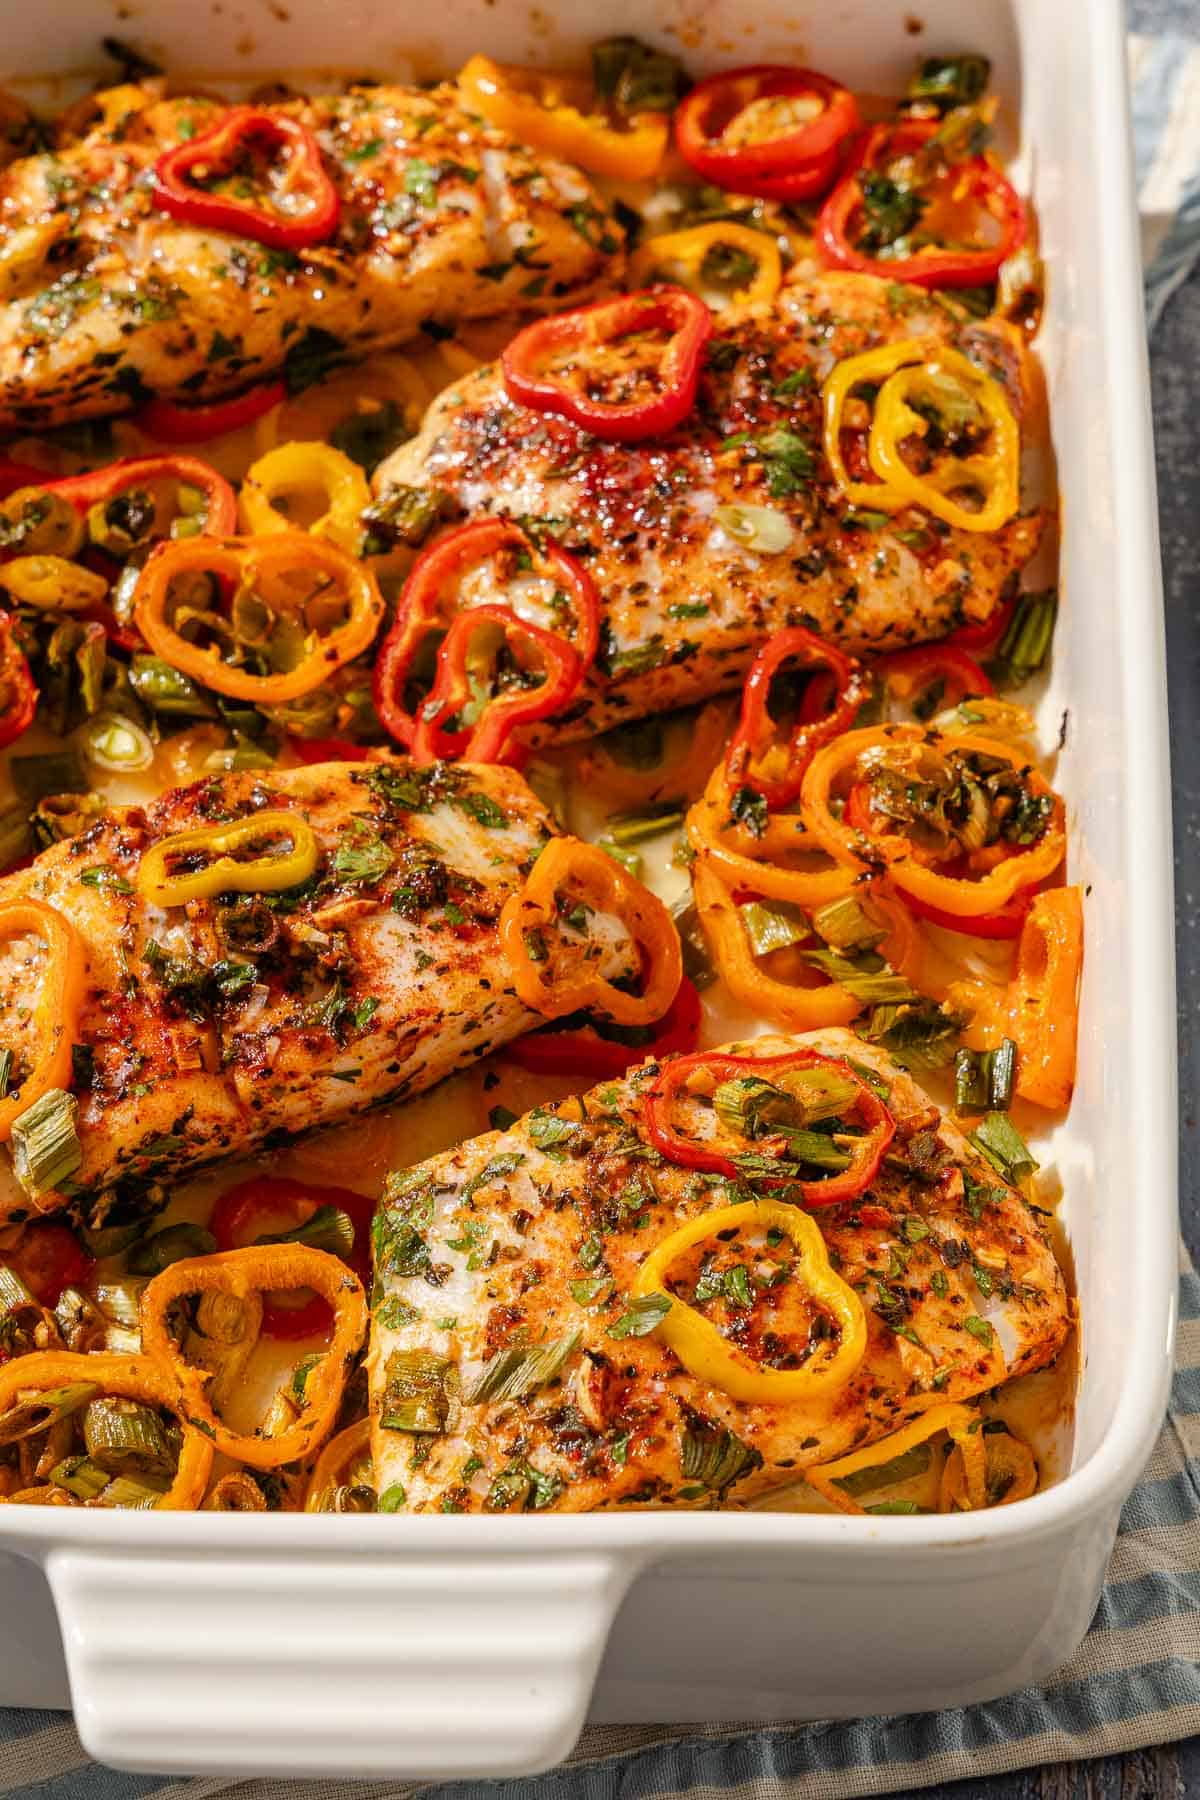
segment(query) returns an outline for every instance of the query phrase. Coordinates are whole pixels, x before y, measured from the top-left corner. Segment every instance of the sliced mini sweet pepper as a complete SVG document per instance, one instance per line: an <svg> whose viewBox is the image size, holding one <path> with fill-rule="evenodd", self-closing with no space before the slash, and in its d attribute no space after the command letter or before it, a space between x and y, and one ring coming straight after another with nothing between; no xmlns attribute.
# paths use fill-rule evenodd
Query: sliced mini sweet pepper
<svg viewBox="0 0 1200 1800"><path fill-rule="evenodd" d="M599 847L573 838L555 838L543 848L521 890L506 901L499 917L499 942L519 998L533 1010L551 1019L592 1007L619 1025L652 1025L662 1018L675 998L682 979L682 955L676 926L663 903ZM587 930L592 913L614 917L625 927L640 963L641 991L635 994L618 987L601 972L599 943ZM567 938L562 926L571 926L575 936Z"/></svg>
<svg viewBox="0 0 1200 1800"><path fill-rule="evenodd" d="M180 405L162 396L156 396L134 415L133 423L147 435L161 442L173 444L200 443L230 433L256 421L284 402L288 395L285 383L279 380L260 384L232 398L198 405Z"/></svg>
<svg viewBox="0 0 1200 1800"><path fill-rule="evenodd" d="M756 1179L797 1193L808 1208L830 1206L855 1198L872 1184L895 1132L895 1121L872 1087L843 1061L804 1047L767 1058L704 1050L665 1064L644 1099L644 1123L648 1141L671 1163L736 1179L745 1172L738 1159L754 1158ZM763 1136L735 1135L709 1107L725 1084L736 1084L747 1095L746 1107L780 1123ZM833 1090L840 1098L836 1117L844 1123L853 1117L856 1129L821 1135L808 1130L803 1121ZM821 1179L798 1179L797 1167L819 1153L832 1172ZM684 1103L691 1105L693 1123L709 1123L715 1128L707 1135L681 1131L678 1111ZM820 1136L820 1145L807 1141Z"/></svg>
<svg viewBox="0 0 1200 1800"><path fill-rule="evenodd" d="M196 520L195 530L214 536L226 536L236 531L237 499L230 484L206 462L179 452L158 456L126 458L91 471L45 483L48 490L67 499L88 524L93 537L102 548L110 546L114 535L126 531L120 508L133 496L146 493L153 499L164 484L177 493L184 488L199 496L195 512L185 515ZM184 517L182 507L173 516Z"/></svg>
<svg viewBox="0 0 1200 1800"><path fill-rule="evenodd" d="M247 534L267 534L296 528L295 512L279 510L278 502L286 496L299 496L313 504L326 503L307 529L314 536L329 540L351 555L360 555L364 537L363 514L371 502L370 488L361 466L330 444L288 442L269 451L249 467L238 495L242 525Z"/></svg>
<svg viewBox="0 0 1200 1800"><path fill-rule="evenodd" d="M336 232L340 216L340 197L325 167L320 145L308 127L285 114L247 105L233 107L207 130L165 152L155 164L153 198L156 205L182 222L239 236L282 250L297 250L329 240ZM254 174L252 150L283 154L279 180L263 187L261 197L246 198L242 193Z"/></svg>
<svg viewBox="0 0 1200 1800"><path fill-rule="evenodd" d="M876 275L886 280L933 288L977 287L992 281L1005 261L1021 247L1028 229L1025 204L1000 169L983 155L944 163L936 157L923 166L941 126L939 120L912 120L877 125L861 136L851 167L825 201L816 228L817 250L825 266ZM873 223L872 213L888 221L884 229ZM896 181L888 172L900 165Z"/></svg>
<svg viewBox="0 0 1200 1800"><path fill-rule="evenodd" d="M888 690L923 719L943 707L949 707L969 697L989 696L994 692L992 682L978 662L963 648L947 642L922 645L888 653L878 659L874 666Z"/></svg>
<svg viewBox="0 0 1200 1800"><path fill-rule="evenodd" d="M270 1241L271 1236L303 1230L323 1208L344 1216L353 1230L353 1243L337 1252L366 1286L371 1276L370 1232L374 1207L371 1199L347 1188L316 1185L290 1178L254 1176L222 1192L208 1222L219 1251L241 1249ZM262 1331L265 1336L288 1340L326 1333L333 1325L333 1312L326 1298L314 1292L305 1298L302 1289L263 1295Z"/></svg>
<svg viewBox="0 0 1200 1800"><path fill-rule="evenodd" d="M826 1399L845 1388L862 1362L867 1346L866 1320L860 1296L831 1268L827 1248L816 1222L799 1208L764 1197L721 1208L691 1219L655 1246L640 1266L631 1292L634 1300L661 1293L670 1303L654 1330L692 1376L744 1404L793 1405ZM823 1340L800 1369L780 1370L757 1364L717 1330L716 1326L698 1310L666 1290L670 1267L684 1252L719 1236L742 1231L782 1233L800 1253L792 1271L823 1315L834 1322L834 1336Z"/></svg>
<svg viewBox="0 0 1200 1800"><path fill-rule="evenodd" d="M973 1049L995 1048L1007 1036L1017 1044L1016 1095L1053 1111L1067 1107L1074 1085L1078 1023L1078 996L1083 950L1082 896L1079 887L1055 888L1034 897L1022 923L1013 973L1004 989L978 980L952 984L947 1002L971 1019L964 1038Z"/></svg>
<svg viewBox="0 0 1200 1800"><path fill-rule="evenodd" d="M299 1243L275 1243L184 1259L173 1263L148 1283L140 1302L143 1349L167 1375L180 1416L206 1435L215 1449L250 1467L269 1470L311 1454L329 1433L337 1417L349 1370L366 1332L368 1314L363 1285L340 1258ZM327 1301L335 1318L329 1343L304 1380L299 1417L285 1429L266 1437L234 1431L216 1414L207 1391L211 1371L188 1362L172 1331L172 1322L179 1302L211 1292L225 1293L236 1299L290 1288L312 1289Z"/></svg>
<svg viewBox="0 0 1200 1800"><path fill-rule="evenodd" d="M259 536L218 540L203 537L162 544L149 557L135 590L134 620L152 650L178 670L221 694L269 706L300 698L321 686L331 673L369 648L385 613L384 602L371 572L331 543L293 530ZM230 618L217 611L215 592L206 604L195 604L196 578L207 578L208 589L231 589ZM282 665L263 675L253 665ZM236 660L227 660L221 651L229 649Z"/></svg>
<svg viewBox="0 0 1200 1800"><path fill-rule="evenodd" d="M1062 806L1026 753L995 738L968 732L945 734L916 725L895 724L851 731L818 751L805 774L801 795L801 818L815 841L845 865L883 873L900 893L962 918L968 932L973 918L995 913L1022 889L1034 887L1055 871L1066 853ZM877 813L871 798L872 783L888 782L915 804L926 787L939 786L956 805L971 802L971 817L963 817L959 838L934 816L895 817L893 802ZM988 817L976 819L974 801L984 782L1006 779L1014 792L997 796L995 818L984 794L982 802ZM913 835L919 829L941 832L936 849L924 847ZM850 782L840 817L835 807L835 788ZM964 841L967 835L980 841L972 848Z"/></svg>
<svg viewBox="0 0 1200 1800"><path fill-rule="evenodd" d="M872 1468L881 1470L941 1433L947 1434L960 1458L964 1485L973 1497L972 1505L985 1504L983 1444L980 1413L961 1404L945 1403L933 1406L896 1431L831 1462L805 1470L805 1478L814 1489L835 1508L848 1514L861 1514L867 1510L839 1484Z"/></svg>
<svg viewBox="0 0 1200 1800"><path fill-rule="evenodd" d="M808 199L825 191L835 177L841 147L859 122L858 107L852 92L816 71L782 65L753 65L719 73L697 84L679 105L675 119L675 140L682 156L703 179L728 191L784 201Z"/></svg>
<svg viewBox="0 0 1200 1800"><path fill-rule="evenodd" d="M741 305L769 304L776 296L782 283L782 265L777 244L766 233L730 220L716 220L650 239L629 259L630 282L642 287L657 282L677 282L704 297L715 289L730 288L729 303Z"/></svg>
<svg viewBox="0 0 1200 1800"><path fill-rule="evenodd" d="M487 571L484 591L490 599L500 597L518 580L527 584L530 572L541 574L552 589L554 605L545 615L555 634L577 657L581 675L594 662L599 640L599 599L595 584L582 563L544 533L534 542L514 521L496 517L477 520L448 531L418 557L405 583L394 620L375 661L372 693L379 718L392 738L411 748L418 728L419 696L419 664L434 639L447 632L462 606L469 604L474 578ZM530 603L523 608L524 619L529 619Z"/></svg>
<svg viewBox="0 0 1200 1800"><path fill-rule="evenodd" d="M702 300L680 287L662 286L549 316L524 328L505 348L501 357L501 372L510 398L536 410L563 416L601 440L629 442L665 435L680 425L693 408L703 363L703 353L713 328L712 314Z"/></svg>
<svg viewBox="0 0 1200 1800"><path fill-rule="evenodd" d="M136 879L138 891L149 904L165 907L178 906L226 892L260 893L281 891L298 885L314 873L321 853L312 827L300 813L285 809L264 809L237 821L190 828L163 838L141 853Z"/></svg>
<svg viewBox="0 0 1200 1800"><path fill-rule="evenodd" d="M851 891L859 872L832 858L807 830L799 812L770 813L764 797L752 786L732 787L723 760L716 765L703 795L689 810L685 824L689 842L698 855L709 859L727 886L746 889L758 895L807 907L818 907Z"/></svg>
<svg viewBox="0 0 1200 1800"><path fill-rule="evenodd" d="M562 636L521 619L511 607L483 604L457 614L438 649L435 681L419 715L412 743L412 759L421 767L440 760L461 760L472 764L522 761L524 752L513 736L521 728L563 713L579 691L585 667L574 647Z"/></svg>
<svg viewBox="0 0 1200 1800"><path fill-rule="evenodd" d="M40 939L45 948L45 961L29 981L29 994L34 997L31 1035L36 1046L28 1068L18 1067L0 1104L0 1141L10 1140L15 1122L49 1091L70 1088L72 1081L72 1045L77 1041L79 1020L86 992L87 966L85 942L64 914L41 900L25 898L0 906L0 943L28 935Z"/></svg>
<svg viewBox="0 0 1200 1800"><path fill-rule="evenodd" d="M848 730L871 691L869 678L860 662L800 625L775 632L757 653L743 685L740 716L727 753L726 772L731 790L747 783L765 798L769 808L783 808L798 795L805 770L817 747ZM780 744L779 733L769 711L773 684L791 664L803 669L829 670L837 684L833 704L814 722L798 719L787 742Z"/></svg>
<svg viewBox="0 0 1200 1800"><path fill-rule="evenodd" d="M669 119L663 112L639 112L626 121L616 119L601 107L592 84L588 80L535 69L500 64L478 53L467 61L457 79L466 107L519 141L596 174L627 181L646 181L657 172L669 139Z"/></svg>
<svg viewBox="0 0 1200 1800"><path fill-rule="evenodd" d="M590 1025L562 1028L543 1028L527 1034L506 1046L505 1058L517 1066L535 1073L586 1077L594 1080L618 1078L643 1060L690 1052L695 1049L701 1021L701 999L693 983L684 976L674 1000L660 1021L645 1027L624 1028L630 1037L603 1036ZM628 1041L635 1033L638 1041Z"/></svg>

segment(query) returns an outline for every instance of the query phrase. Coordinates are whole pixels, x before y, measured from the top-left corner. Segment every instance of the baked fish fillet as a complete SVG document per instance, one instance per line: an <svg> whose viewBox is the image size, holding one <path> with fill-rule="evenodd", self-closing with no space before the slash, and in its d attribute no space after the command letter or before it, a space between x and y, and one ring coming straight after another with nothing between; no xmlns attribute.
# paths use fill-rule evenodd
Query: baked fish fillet
<svg viewBox="0 0 1200 1800"><path fill-rule="evenodd" d="M792 1039L760 1038L742 1050L766 1054L802 1043L877 1071L898 1124L895 1154L862 1200L815 1213L835 1268L863 1299L869 1334L866 1356L849 1384L822 1408L741 1403L687 1372L655 1335L617 1335L639 1266L654 1247L686 1221L730 1203L726 1183L663 1163L645 1141L640 1094L656 1064L460 1146L392 1179L376 1220L376 1284L369 1359L376 1482L381 1492L399 1485L411 1510L595 1509L618 1503L659 1507L712 1503L682 1472L683 1433L734 1433L749 1454L729 1497L743 1503L796 1480L798 1471L886 1434L931 1403L967 1399L1051 1362L1065 1341L1071 1318L1063 1281L1037 1216L888 1056L839 1029ZM824 1340L826 1321L797 1281L740 1289L754 1296L749 1307L723 1293L702 1306L719 1330L776 1366L794 1366ZM486 1366L504 1350L564 1342L572 1347L550 1379L519 1397L467 1403ZM684 1253L667 1276L672 1289L691 1300L698 1275L719 1291L726 1270L770 1267L773 1253L741 1235ZM414 1432L385 1427L415 1392L426 1399Z"/></svg>
<svg viewBox="0 0 1200 1800"><path fill-rule="evenodd" d="M1017 333L1005 325L958 323L927 293L869 276L823 273L785 287L773 307L716 328L695 414L671 437L632 446L600 442L568 422L509 401L497 367L487 367L448 388L432 405L420 434L387 459L374 478L381 495L397 485L443 492L470 517L493 512L539 521L585 559L601 595L603 630L597 669L579 705L542 732L564 739L682 705L736 684L767 635L799 623L855 651L878 651L941 636L964 621L985 619L1037 545L1039 517L1019 515L995 533L962 532L911 506L890 517L848 504L837 490L822 450L822 383L836 361L893 340L921 336L957 347L1002 381L1018 417L1028 411L1028 362ZM719 508L767 507L785 545L770 555L739 542ZM475 603L492 597L480 582Z"/></svg>
<svg viewBox="0 0 1200 1800"><path fill-rule="evenodd" d="M83 1165L67 1197L84 1213L102 1216L116 1184L159 1180L419 1091L540 1021L514 997L497 943L497 915L553 829L548 816L520 777L507 769L453 764L418 770L399 762L317 765L276 774L232 773L169 792L148 808L118 810L0 882L0 906L33 896L67 915L87 947L88 994L79 1029L75 1084ZM142 851L171 833L255 814L265 808L294 810L312 825L322 854L312 879L279 895L225 895L166 909L145 903L134 886ZM38 939L20 936L0 945L0 1043L15 1053L14 1090L34 1046L29 1010L46 954ZM628 938L616 920L594 915L584 927L614 978L637 969ZM6 1161L0 1191L0 1222L32 1209ZM589 941L563 921L564 956ZM53 1210L65 1197L50 1193L33 1210Z"/></svg>
<svg viewBox="0 0 1200 1800"><path fill-rule="evenodd" d="M336 358L406 341L427 323L437 327L514 308L536 311L574 303L614 266L621 239L588 180L575 169L523 147L461 109L450 85L430 91L382 86L287 101L264 110L298 119L315 133L341 200L341 223L331 241L294 253L177 221L154 209L150 172L162 151L204 130L227 109L207 99L157 99L152 90L125 89L114 113L80 138L9 165L0 183L0 429L41 426L131 409L149 389L183 403L201 403L285 371L301 384Z"/></svg>

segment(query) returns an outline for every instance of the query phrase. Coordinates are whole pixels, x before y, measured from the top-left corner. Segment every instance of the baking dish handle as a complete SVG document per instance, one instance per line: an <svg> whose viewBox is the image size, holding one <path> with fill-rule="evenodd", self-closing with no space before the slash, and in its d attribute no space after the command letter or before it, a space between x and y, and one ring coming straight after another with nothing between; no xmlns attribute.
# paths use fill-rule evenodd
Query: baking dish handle
<svg viewBox="0 0 1200 1800"><path fill-rule="evenodd" d="M171 1774L398 1777L432 1780L522 1776L550 1767L570 1752L581 1728L613 1617L637 1569L634 1559L607 1554L472 1550L465 1543L451 1554L380 1551L378 1555L194 1555L54 1548L45 1561L63 1635L77 1729L87 1752L104 1764Z"/></svg>

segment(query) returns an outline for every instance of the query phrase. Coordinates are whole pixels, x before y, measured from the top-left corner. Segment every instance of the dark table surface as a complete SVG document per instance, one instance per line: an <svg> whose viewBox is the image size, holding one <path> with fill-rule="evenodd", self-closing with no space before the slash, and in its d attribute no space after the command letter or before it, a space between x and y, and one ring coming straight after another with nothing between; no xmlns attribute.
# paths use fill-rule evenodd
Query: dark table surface
<svg viewBox="0 0 1200 1800"><path fill-rule="evenodd" d="M1180 1187L1183 1230L1193 1255L1200 1262L1200 1144L1196 1129L1200 1110L1200 268L1169 303L1152 341L1152 375L1165 595L1174 815L1180 1100ZM935 1800L1172 1800L1200 1794L1200 1737L1183 1742L1117 1757L1051 1766L985 1781L960 1782L926 1791ZM1136 6L1134 24L1144 31L1164 27L1163 13L1179 18L1177 3Z"/></svg>

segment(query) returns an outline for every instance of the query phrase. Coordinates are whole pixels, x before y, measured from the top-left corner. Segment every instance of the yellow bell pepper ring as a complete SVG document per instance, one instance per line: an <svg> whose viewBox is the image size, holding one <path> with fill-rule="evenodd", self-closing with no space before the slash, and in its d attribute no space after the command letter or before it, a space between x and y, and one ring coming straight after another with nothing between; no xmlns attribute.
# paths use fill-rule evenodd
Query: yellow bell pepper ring
<svg viewBox="0 0 1200 1800"><path fill-rule="evenodd" d="M49 1091L70 1088L72 1081L72 1047L77 1038L79 1020L86 994L86 952L83 939L65 915L43 901L27 898L0 907L0 943L28 935L42 939L47 957L40 971L27 977L26 991L37 992L31 1028L35 1046L29 1066L23 1068L19 1060L8 1092L0 1101L0 1143L10 1139L15 1121Z"/></svg>
<svg viewBox="0 0 1200 1800"><path fill-rule="evenodd" d="M952 348L943 346L930 359L899 369L885 381L878 394L868 441L868 455L873 470L891 490L959 529L978 532L998 530L1019 508L1020 430L1000 384ZM919 474L906 460L902 447L907 439L928 435L928 412L939 413L946 403L948 376L950 390L965 393L988 430L987 448L962 456L940 456L929 470ZM953 497L970 490L981 496L978 507L964 505Z"/></svg>
<svg viewBox="0 0 1200 1800"><path fill-rule="evenodd" d="M353 460L329 444L288 442L262 455L248 470L239 495L239 510L243 529L252 535L295 529L298 523L293 509L280 511L277 503L289 495L294 501L324 502L324 508L306 528L311 535L326 539L352 555L360 552L364 536L362 517L372 498L364 472Z"/></svg>
<svg viewBox="0 0 1200 1800"><path fill-rule="evenodd" d="M180 906L227 892L258 893L282 891L300 884L315 872L321 853L311 825L300 814L284 809L264 809L236 822L193 828L172 834L147 849L141 856L136 878L137 890L148 903L163 907ZM286 848L276 847L282 838Z"/></svg>
<svg viewBox="0 0 1200 1800"><path fill-rule="evenodd" d="M656 112L637 113L627 124L618 125L599 108L591 83L584 79L498 63L480 54L467 61L457 79L464 106L531 148L549 153L592 173L620 180L647 180L657 172L668 143L670 123L668 114Z"/></svg>
<svg viewBox="0 0 1200 1800"><path fill-rule="evenodd" d="M845 500L889 513L917 505L961 530L995 531L1013 516L1019 508L1020 430L1002 386L956 350L933 339L905 339L838 362L823 387L825 453L834 479ZM906 441L929 434L928 411L943 411L948 389L964 397L987 430L987 448L965 456L939 456L928 471L920 472L909 465L903 450ZM855 388L866 385L878 388L867 438L867 457L878 481L855 480L848 474L841 442L847 402ZM966 506L953 496L970 491L980 494L979 507Z"/></svg>
<svg viewBox="0 0 1200 1800"><path fill-rule="evenodd" d="M848 1514L862 1514L867 1510L838 1484L846 1478L872 1468L883 1467L942 1432L947 1433L961 1459L962 1482L973 1507L984 1504L984 1454L980 1413L959 1403L936 1404L897 1431L832 1462L806 1469L805 1477L810 1486L835 1508Z"/></svg>
<svg viewBox="0 0 1200 1800"><path fill-rule="evenodd" d="M782 266L777 244L768 234L731 221L716 221L654 238L640 248L629 261L629 283L635 289L659 281L678 283L707 300L712 291L721 287L726 270L731 276L749 261L752 270L728 293L729 304L743 305L766 304L775 298L782 283Z"/></svg>
<svg viewBox="0 0 1200 1800"><path fill-rule="evenodd" d="M793 1371L759 1367L732 1345L703 1314L674 1296L654 1331L693 1376L745 1404L788 1405L825 1398L845 1388L862 1361L867 1347L867 1326L861 1299L832 1269L821 1231L808 1212L770 1199L758 1199L710 1211L686 1223L652 1250L640 1267L631 1292L634 1299L665 1292L665 1279L670 1266L683 1252L721 1233L752 1227L785 1233L801 1255L796 1272L814 1301L832 1316L837 1328L837 1338L816 1352L806 1365Z"/></svg>

